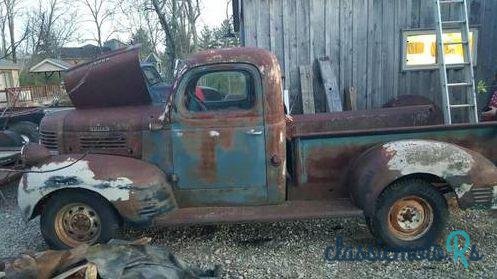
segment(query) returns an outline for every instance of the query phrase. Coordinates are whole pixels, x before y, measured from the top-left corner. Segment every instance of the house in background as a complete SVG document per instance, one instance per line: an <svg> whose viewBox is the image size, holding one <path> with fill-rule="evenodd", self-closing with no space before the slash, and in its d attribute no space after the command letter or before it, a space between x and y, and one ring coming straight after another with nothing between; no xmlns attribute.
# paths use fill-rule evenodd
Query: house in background
<svg viewBox="0 0 497 279"><path fill-rule="evenodd" d="M43 74L45 79L44 84L37 84L32 80L29 84L19 85L19 78L20 66L13 66L10 62L7 67L0 60L0 107L3 108L7 106L22 107L30 107L51 105L54 103L54 99L60 100L67 97L63 85L58 82L49 82L49 79L56 73L60 77L62 72L73 66L65 62L54 59L45 59L29 69L29 72L38 75ZM2 83L3 77L7 77L7 80L11 79L12 81ZM7 73L5 69L9 69Z"/></svg>
<svg viewBox="0 0 497 279"><path fill-rule="evenodd" d="M116 39L111 39L105 42L104 41L103 47L106 48L110 49L112 51L128 46L126 44Z"/></svg>
<svg viewBox="0 0 497 279"><path fill-rule="evenodd" d="M59 53L59 60L61 60L72 65L76 65L84 63L93 60L99 56L107 52L115 50L126 46L125 44L116 39L112 39L105 42L102 47L97 46L90 44L85 45L80 47L64 47L60 49Z"/></svg>
<svg viewBox="0 0 497 279"><path fill-rule="evenodd" d="M29 72L32 73L38 74L42 74L44 75L46 80L48 80L52 75L57 74L61 77L61 73L71 68L73 65L64 61L50 58L47 58L30 68Z"/></svg>
<svg viewBox="0 0 497 279"><path fill-rule="evenodd" d="M78 65L90 61L103 54L107 52L111 51L111 49L107 47L103 47L101 48L92 44L88 44L81 47L64 47L60 49L60 58L58 58L66 63L73 65Z"/></svg>
<svg viewBox="0 0 497 279"><path fill-rule="evenodd" d="M20 65L16 64L11 61L4 59L0 59L0 91L7 89L5 88L15 87L19 86L19 73L21 69Z"/></svg>
<svg viewBox="0 0 497 279"><path fill-rule="evenodd" d="M316 60L323 57L329 57L342 94L353 85L357 90L357 104L359 109L378 108L390 100L401 95L413 94L427 97L440 106L442 102L441 86L439 77L437 52L433 50L435 46L435 1L421 0L285 0L234 0L233 4L235 29L239 30L242 45L269 49L277 55L285 76L285 89L289 90L295 113L302 113L302 104L299 66L310 66L314 68L314 77L319 76ZM490 83L497 71L497 0L468 0L469 18L472 36L471 43L475 60L476 81L483 80ZM313 82L316 113L326 111L326 98L319 80L315 78ZM445 50L448 63L460 63L462 56L461 45L448 45ZM489 95L478 94L479 108L487 105ZM460 34L453 33L447 34L447 43L460 39ZM443 15L456 18L456 8ZM453 74L459 75L463 80L461 71L453 70Z"/></svg>

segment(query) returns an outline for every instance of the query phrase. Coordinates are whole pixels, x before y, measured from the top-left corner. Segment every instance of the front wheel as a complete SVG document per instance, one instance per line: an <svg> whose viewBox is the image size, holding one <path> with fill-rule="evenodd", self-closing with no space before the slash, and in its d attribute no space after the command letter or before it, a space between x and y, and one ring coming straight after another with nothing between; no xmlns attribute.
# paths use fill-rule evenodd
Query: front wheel
<svg viewBox="0 0 497 279"><path fill-rule="evenodd" d="M438 238L445 227L448 214L448 208L447 203L443 195L439 192L429 183L425 181L416 179L399 181L391 185L382 193L377 202L374 214L370 219L368 224L373 235L382 243L394 249L404 249L408 250L423 249L435 244Z"/></svg>
<svg viewBox="0 0 497 279"><path fill-rule="evenodd" d="M110 240L114 236L115 232L119 227L119 220L114 210L109 203L98 195L90 192L64 192L55 195L50 198L42 212L40 222L42 235L49 246L53 249L67 249L76 247L83 244L89 244L104 243Z"/></svg>

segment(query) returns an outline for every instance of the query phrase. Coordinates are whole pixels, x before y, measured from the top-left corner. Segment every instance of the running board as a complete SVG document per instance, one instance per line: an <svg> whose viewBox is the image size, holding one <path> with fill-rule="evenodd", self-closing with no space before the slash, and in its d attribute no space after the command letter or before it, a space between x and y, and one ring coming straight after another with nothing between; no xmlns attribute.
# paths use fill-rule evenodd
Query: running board
<svg viewBox="0 0 497 279"><path fill-rule="evenodd" d="M159 226L194 224L242 223L251 222L269 222L287 220L294 220L339 217L354 217L363 216L363 211L354 205L347 199L341 200L315 201L289 201L279 205L252 206L236 207L211 207L183 208L171 213L154 218L154 225Z"/></svg>

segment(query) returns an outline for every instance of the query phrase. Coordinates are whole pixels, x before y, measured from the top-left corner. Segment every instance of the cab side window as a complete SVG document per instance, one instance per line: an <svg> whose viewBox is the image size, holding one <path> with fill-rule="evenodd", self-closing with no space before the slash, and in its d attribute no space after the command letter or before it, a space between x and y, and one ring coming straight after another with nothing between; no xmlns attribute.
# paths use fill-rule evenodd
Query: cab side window
<svg viewBox="0 0 497 279"><path fill-rule="evenodd" d="M201 74L192 78L187 87L186 94L186 106L189 111L194 112L225 111L244 110L249 110L254 106L255 100L254 80L250 73L245 71L219 71Z"/></svg>

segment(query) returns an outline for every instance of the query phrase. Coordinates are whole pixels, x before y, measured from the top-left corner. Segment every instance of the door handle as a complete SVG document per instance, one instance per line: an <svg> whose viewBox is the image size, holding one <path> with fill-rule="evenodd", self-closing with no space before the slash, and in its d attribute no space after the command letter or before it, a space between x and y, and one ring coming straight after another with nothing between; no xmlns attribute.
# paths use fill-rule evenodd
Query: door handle
<svg viewBox="0 0 497 279"><path fill-rule="evenodd" d="M247 135L262 135L263 133L263 131L259 131L255 129L252 129L246 132Z"/></svg>

